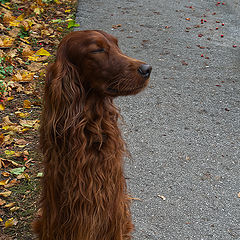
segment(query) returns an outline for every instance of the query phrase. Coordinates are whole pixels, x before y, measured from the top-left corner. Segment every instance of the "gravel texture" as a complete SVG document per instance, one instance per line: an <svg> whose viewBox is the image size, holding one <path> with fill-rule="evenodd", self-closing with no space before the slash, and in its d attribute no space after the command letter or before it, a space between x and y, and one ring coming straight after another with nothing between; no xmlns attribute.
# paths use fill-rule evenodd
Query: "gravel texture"
<svg viewBox="0 0 240 240"><path fill-rule="evenodd" d="M240 177L239 153L240 149L240 123L240 82L240 5L239 0L226 0L223 4L213 0L144 0L110 0L91 0L83 1L79 0L77 21L81 26L76 30L91 29L101 29L118 37L120 48L128 55L142 60L152 65L153 69L149 86L145 91L135 96L118 98L115 102L120 107L125 123L123 130L132 158L126 160L126 174L131 195L138 200L133 200L132 207L132 213L135 226L134 240L225 240L240 239Z"/></svg>

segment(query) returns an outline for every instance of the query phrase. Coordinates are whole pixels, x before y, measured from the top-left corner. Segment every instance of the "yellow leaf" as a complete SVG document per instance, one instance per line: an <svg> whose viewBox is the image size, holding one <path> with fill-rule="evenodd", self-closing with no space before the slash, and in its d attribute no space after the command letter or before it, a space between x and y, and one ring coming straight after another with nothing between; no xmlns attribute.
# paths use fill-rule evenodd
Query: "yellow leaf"
<svg viewBox="0 0 240 240"><path fill-rule="evenodd" d="M21 21L25 20L24 19L24 13L22 14L19 16L18 16L16 20Z"/></svg>
<svg viewBox="0 0 240 240"><path fill-rule="evenodd" d="M15 20L16 21L13 21L9 22L9 25L13 27L18 27L20 24L20 22L19 22Z"/></svg>
<svg viewBox="0 0 240 240"><path fill-rule="evenodd" d="M29 56L28 59L30 61L37 61L39 58L39 56L33 55L31 56Z"/></svg>
<svg viewBox="0 0 240 240"><path fill-rule="evenodd" d="M6 150L4 151L6 155L14 155L15 153L15 151Z"/></svg>
<svg viewBox="0 0 240 240"><path fill-rule="evenodd" d="M3 111L5 108L1 103L0 106L0 111Z"/></svg>
<svg viewBox="0 0 240 240"><path fill-rule="evenodd" d="M8 228L14 226L12 225L17 225L18 221L16 219L12 218L8 219L5 223L5 228Z"/></svg>
<svg viewBox="0 0 240 240"><path fill-rule="evenodd" d="M10 208L10 211L13 212L18 210L19 209L21 208L19 207L15 207L17 206Z"/></svg>
<svg viewBox="0 0 240 240"><path fill-rule="evenodd" d="M24 100L23 107L24 108L29 108L27 109L31 108L31 102L28 100Z"/></svg>
<svg viewBox="0 0 240 240"><path fill-rule="evenodd" d="M24 82L29 82L33 80L34 73L33 72L25 71L18 71L17 74L14 75L12 79L13 81Z"/></svg>
<svg viewBox="0 0 240 240"><path fill-rule="evenodd" d="M8 204L7 203L4 207L6 208L11 208L12 207L17 203L13 202Z"/></svg>
<svg viewBox="0 0 240 240"><path fill-rule="evenodd" d="M10 101L14 99L14 97L12 96L10 97L9 98L8 96L7 101Z"/></svg>
<svg viewBox="0 0 240 240"><path fill-rule="evenodd" d="M0 186L2 186L6 185L9 181L9 179L5 180L0 181Z"/></svg>
<svg viewBox="0 0 240 240"><path fill-rule="evenodd" d="M30 177L29 174L25 173L23 173L24 176L26 180L30 181Z"/></svg>
<svg viewBox="0 0 240 240"><path fill-rule="evenodd" d="M0 216L0 222L3 222L2 218Z"/></svg>
<svg viewBox="0 0 240 240"><path fill-rule="evenodd" d="M18 111L14 113L16 114L15 115L18 117L25 118L29 116L30 114L29 113L25 113Z"/></svg>
<svg viewBox="0 0 240 240"><path fill-rule="evenodd" d="M15 39L10 37L5 36L1 36L3 37L0 37L0 41L1 39L0 43L0 47L4 47L8 48L12 46L14 41L15 41Z"/></svg>
<svg viewBox="0 0 240 240"><path fill-rule="evenodd" d="M35 54L35 55L42 56L50 56L51 55L48 51L43 48L39 49Z"/></svg>
<svg viewBox="0 0 240 240"><path fill-rule="evenodd" d="M5 3L7 4L0 4L7 9L11 10L11 7L7 5L10 3Z"/></svg>
<svg viewBox="0 0 240 240"><path fill-rule="evenodd" d="M69 10L65 10L66 14L67 13L71 12L70 8Z"/></svg>
<svg viewBox="0 0 240 240"><path fill-rule="evenodd" d="M21 126L29 128L33 128L32 127L35 129L37 129L39 126L39 122L41 121L37 120L24 120L20 119L20 121L19 121Z"/></svg>
<svg viewBox="0 0 240 240"><path fill-rule="evenodd" d="M0 196L6 197L10 196L12 192L10 191L3 191L5 192L0 192Z"/></svg>

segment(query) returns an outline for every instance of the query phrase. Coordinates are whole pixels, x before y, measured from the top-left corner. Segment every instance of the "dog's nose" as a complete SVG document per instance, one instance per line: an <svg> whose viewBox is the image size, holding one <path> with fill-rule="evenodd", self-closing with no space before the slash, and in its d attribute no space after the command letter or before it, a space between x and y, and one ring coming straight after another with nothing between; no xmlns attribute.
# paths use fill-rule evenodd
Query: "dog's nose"
<svg viewBox="0 0 240 240"><path fill-rule="evenodd" d="M150 74L152 70L152 67L151 66L146 64L142 64L138 69L138 72L145 78L149 78Z"/></svg>

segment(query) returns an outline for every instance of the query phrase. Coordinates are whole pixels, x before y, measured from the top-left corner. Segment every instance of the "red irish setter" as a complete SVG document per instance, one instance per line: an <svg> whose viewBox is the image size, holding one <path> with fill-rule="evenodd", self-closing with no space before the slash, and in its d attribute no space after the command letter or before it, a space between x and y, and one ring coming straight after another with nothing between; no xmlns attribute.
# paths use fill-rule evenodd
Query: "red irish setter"
<svg viewBox="0 0 240 240"><path fill-rule="evenodd" d="M61 42L57 52L56 61L48 68L45 87L44 104L40 134L40 144L44 157L44 173L42 181L41 214L34 224L34 229L40 240L130 240L133 227L129 206L129 198L127 194L126 183L123 172L123 158L126 148L118 126L119 113L113 102L113 98L118 96L136 94L146 87L152 68L143 62L126 56L119 50L117 38L102 31L87 30L70 33Z"/></svg>

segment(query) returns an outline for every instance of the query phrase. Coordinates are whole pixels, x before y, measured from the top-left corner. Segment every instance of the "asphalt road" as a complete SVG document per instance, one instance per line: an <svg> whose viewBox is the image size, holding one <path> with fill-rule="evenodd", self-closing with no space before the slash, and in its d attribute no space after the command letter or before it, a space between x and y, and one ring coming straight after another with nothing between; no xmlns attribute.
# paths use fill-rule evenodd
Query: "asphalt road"
<svg viewBox="0 0 240 240"><path fill-rule="evenodd" d="M152 65L153 69L149 86L145 91L136 96L118 98L115 103L121 108L125 123L123 130L132 158L126 160L126 174L131 195L140 200L134 200L132 206L132 214L136 229L134 236L134 240L225 240L240 239L240 174L240 130L239 126L240 110L240 0L227 0L220 4L213 0L144 0L110 0L91 0L83 1L79 0L77 21L81 26L76 30L91 29L101 29L118 37L121 49L128 55L145 61Z"/></svg>

